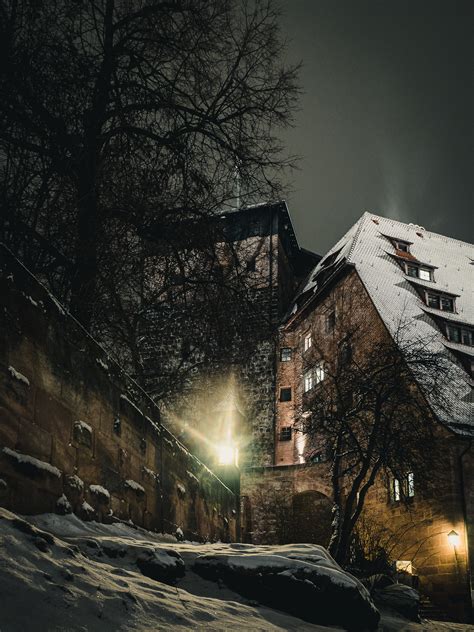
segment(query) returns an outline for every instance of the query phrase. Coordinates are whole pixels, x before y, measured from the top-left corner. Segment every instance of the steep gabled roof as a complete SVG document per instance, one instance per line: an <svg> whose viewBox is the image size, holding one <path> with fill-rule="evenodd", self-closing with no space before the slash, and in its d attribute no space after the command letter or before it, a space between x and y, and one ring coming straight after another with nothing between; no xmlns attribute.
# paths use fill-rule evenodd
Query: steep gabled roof
<svg viewBox="0 0 474 632"><path fill-rule="evenodd" d="M449 401L449 418L437 406L429 392L425 394L431 402L435 413L457 433L474 434L473 382L459 361L463 354L466 358L472 356L473 347L450 343L440 331L436 320L445 319L459 325L474 326L474 245L427 231L422 227L385 218L366 212L338 243L328 252L311 272L296 299L293 309L294 314L327 284L337 269L349 265L355 268L375 307L390 333L394 335L403 324L410 339L427 341L432 352L447 354L452 361L451 374L444 395ZM434 282L408 277L399 262L403 257L393 257L396 252L392 240L398 240L410 243L410 256L407 261L423 264L434 270ZM421 298L421 294L426 288L456 297L456 313L450 313L428 307Z"/></svg>

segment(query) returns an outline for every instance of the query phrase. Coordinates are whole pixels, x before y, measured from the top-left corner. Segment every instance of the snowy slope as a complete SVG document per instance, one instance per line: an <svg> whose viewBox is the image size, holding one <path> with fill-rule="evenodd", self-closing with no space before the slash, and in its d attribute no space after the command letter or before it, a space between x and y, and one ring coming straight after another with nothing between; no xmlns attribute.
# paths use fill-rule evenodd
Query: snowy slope
<svg viewBox="0 0 474 632"><path fill-rule="evenodd" d="M264 607L239 595L219 581L206 580L193 571L193 565L197 559L224 557L235 560L235 564L253 569L268 565L272 561L287 567L282 558L292 558L295 568L303 561L320 564L334 571L334 562L322 548L314 545L301 544L276 547L239 544L210 544L178 543L169 536L158 535L125 525L109 525L82 522L73 515L64 516L48 515L24 518L0 508L0 630L4 632L129 631L174 630L323 631L340 629L312 624L273 608ZM185 562L186 574L178 577L175 586L145 576L137 566L137 552L155 549L159 561L166 567L177 555ZM416 624L384 613L379 630L390 632L398 630L422 631L447 630L469 630L471 626L427 622ZM341 602L340 609L347 608L347 603Z"/></svg>

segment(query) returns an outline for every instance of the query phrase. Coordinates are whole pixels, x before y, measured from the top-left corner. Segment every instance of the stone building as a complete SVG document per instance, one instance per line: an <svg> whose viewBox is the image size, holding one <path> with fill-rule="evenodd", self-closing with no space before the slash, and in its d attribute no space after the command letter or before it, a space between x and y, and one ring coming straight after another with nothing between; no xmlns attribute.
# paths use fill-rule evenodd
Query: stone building
<svg viewBox="0 0 474 632"><path fill-rule="evenodd" d="M471 245L409 225L366 213L323 258L299 247L285 202L248 208L221 216L212 222L217 262L212 265L226 281L241 273L246 293L230 306L221 303L230 316L222 338L214 340L223 354L211 357L211 363L193 364L193 356L206 353L201 342L216 338L203 324L195 294L189 302L190 310L179 303L171 320L176 333L165 337L157 325L149 331L149 387L153 390L153 369L159 356L162 366L190 365L189 381L176 391L176 401L162 402L164 417L177 434L208 462L214 462L225 428L233 430L229 442L240 450L242 540L252 542L312 541L328 545L331 529L333 494L328 447L304 429L312 405L332 366L337 367L341 357L355 359L376 353L377 345L399 347L400 332L408 342L421 341L428 352L447 359L449 378L430 392L430 382L415 375L408 389L416 393L423 417L436 419L436 448L430 445L425 470L431 468L430 484L424 484L423 467L401 471L396 478L380 472L367 494L360 525L364 525L366 542L383 544L389 551L389 557L448 617L468 620L471 610L472 521L474 513L471 438L474 434L473 404L474 308L472 285L474 250ZM189 334L189 319L196 317L195 334L183 361L183 342ZM158 310L170 310L169 296Z"/></svg>
<svg viewBox="0 0 474 632"><path fill-rule="evenodd" d="M421 228L366 213L318 263L295 296L281 324L277 365L274 463L270 468L248 468L242 473L243 538L249 541L308 540L329 543L333 490L331 484L331 462L327 454L327 446L318 442L318 437L304 431L306 419L312 414L312 401L322 398L322 389L341 362L341 356L355 361L389 344L403 351L420 343L429 357L446 359L445 373L433 389L428 374L414 375L410 388L419 396L421 415L436 420L435 438L425 459L430 464L414 471L401 471L397 478L380 473L367 495L361 520L368 544L384 543L394 563L410 575L426 596L452 619L469 620L472 606L471 587L473 546L472 525L474 510L472 437L474 433L473 401L474 337L473 265L474 248L469 244L432 233Z"/></svg>

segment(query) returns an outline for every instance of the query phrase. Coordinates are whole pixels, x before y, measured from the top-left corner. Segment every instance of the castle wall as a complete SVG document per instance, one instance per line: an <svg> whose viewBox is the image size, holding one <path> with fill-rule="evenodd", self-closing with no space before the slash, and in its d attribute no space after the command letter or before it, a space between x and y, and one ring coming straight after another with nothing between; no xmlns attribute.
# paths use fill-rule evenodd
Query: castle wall
<svg viewBox="0 0 474 632"><path fill-rule="evenodd" d="M174 533L180 528L186 538L235 540L238 534L238 504L234 495L212 472L195 457L160 423L159 410L137 385L125 375L103 350L21 265L2 249L0 257L0 505L23 514L68 510L68 506L84 518L108 521L116 519L131 520L138 525L163 532Z"/></svg>

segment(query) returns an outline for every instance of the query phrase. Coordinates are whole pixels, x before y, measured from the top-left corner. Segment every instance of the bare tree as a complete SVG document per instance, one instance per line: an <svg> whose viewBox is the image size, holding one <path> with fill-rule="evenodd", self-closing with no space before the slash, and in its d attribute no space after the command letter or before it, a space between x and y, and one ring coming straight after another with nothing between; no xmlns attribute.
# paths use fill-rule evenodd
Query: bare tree
<svg viewBox="0 0 474 632"><path fill-rule="evenodd" d="M324 348L314 343L311 357L307 359L315 385L304 397L298 430L308 436L307 458L328 459L334 506L330 552L341 563L347 563L352 539L369 491L379 479L392 482L392 492L401 501L411 499L415 483L418 488L431 478L437 451L435 414L427 403L424 392L438 393L442 404L442 386L450 372L446 357L433 351L429 341L417 339L409 322L405 323L402 318L394 336L390 337L384 329L378 330L357 303L356 295L347 287L334 291L334 309L337 317L332 343Z"/></svg>
<svg viewBox="0 0 474 632"><path fill-rule="evenodd" d="M41 273L61 291L76 316L87 326L102 315L103 278L110 289L121 274L115 259L131 255L130 274L139 266L134 238L170 220L188 219L220 211L238 195L241 201L276 195L279 188L278 174L290 161L284 157L274 130L289 124L296 97L296 67L286 68L281 60L283 45L278 32L277 15L271 1L217 0L118 0L32 3L25 0L1 0L0 9L2 68L0 75L0 145L4 182L3 198L8 216L2 225L4 238L19 251L32 250L31 235L37 251L43 254L46 243L55 255L49 263L31 253L31 261L41 265Z"/></svg>

